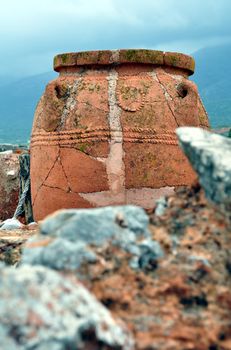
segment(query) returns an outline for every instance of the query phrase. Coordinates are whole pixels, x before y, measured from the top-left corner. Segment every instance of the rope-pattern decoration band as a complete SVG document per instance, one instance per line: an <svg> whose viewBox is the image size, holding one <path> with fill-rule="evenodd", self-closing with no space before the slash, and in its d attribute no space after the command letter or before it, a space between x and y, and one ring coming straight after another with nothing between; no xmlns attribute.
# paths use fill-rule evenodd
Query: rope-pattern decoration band
<svg viewBox="0 0 231 350"><path fill-rule="evenodd" d="M37 146L50 145L68 145L79 144L87 142L108 142L112 138L120 137L122 135L123 142L142 143L165 144L172 145L176 145L178 144L175 132L174 130L170 131L171 130L159 130L147 128L134 128L124 127L122 131L106 128L102 128L88 129L86 130L80 129L52 132L37 132L32 135L31 140L31 147Z"/></svg>

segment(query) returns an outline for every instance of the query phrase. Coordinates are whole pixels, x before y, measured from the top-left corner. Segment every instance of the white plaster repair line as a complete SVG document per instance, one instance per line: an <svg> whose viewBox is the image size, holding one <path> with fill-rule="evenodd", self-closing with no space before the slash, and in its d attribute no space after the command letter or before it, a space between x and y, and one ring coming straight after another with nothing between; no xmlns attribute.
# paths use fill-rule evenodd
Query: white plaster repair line
<svg viewBox="0 0 231 350"><path fill-rule="evenodd" d="M169 94L167 90L163 85L159 79L155 71L150 72L149 74L160 86L164 94L166 100L173 100L171 96Z"/></svg>
<svg viewBox="0 0 231 350"><path fill-rule="evenodd" d="M111 51L112 53L111 57L110 62L115 62L119 61L119 54L120 56L119 50L113 50Z"/></svg>
<svg viewBox="0 0 231 350"><path fill-rule="evenodd" d="M168 73L164 73L178 81L178 83L183 81L183 76L180 74L176 75L178 74L174 74L170 73L172 74Z"/></svg>
<svg viewBox="0 0 231 350"><path fill-rule="evenodd" d="M76 97L79 85L82 80L82 78L77 78L79 79L76 79L73 85L69 86L70 90L70 95L68 98L62 114L59 128L63 128L61 127L64 126L66 119L71 111L75 108L77 102Z"/></svg>
<svg viewBox="0 0 231 350"><path fill-rule="evenodd" d="M109 183L109 188L113 194L121 194L121 196L124 196L124 202L125 200L125 167L123 159L124 159L123 142L123 136L121 122L120 118L121 114L121 108L118 106L116 98L116 89L118 77L118 73L114 69L109 72L108 81L108 90L109 112L108 119L109 123L111 138L109 142L109 154L108 158L106 162L106 169L108 177Z"/></svg>
<svg viewBox="0 0 231 350"><path fill-rule="evenodd" d="M68 77L73 77L73 76L77 77L81 77L82 75L82 73L80 72L61 72L60 75L61 77L65 77L63 76Z"/></svg>
<svg viewBox="0 0 231 350"><path fill-rule="evenodd" d="M119 204L125 203L126 199L125 182L125 172L123 144L123 136L121 123L120 119L121 113L121 108L118 106L116 98L116 88L118 77L118 73L114 70L110 70L108 78L108 92L109 110L108 119L110 131L109 149L109 153L108 157L105 162L108 179L109 187L109 191L96 192L90 193L79 193L80 196L87 200L92 204L102 206L102 205Z"/></svg>
<svg viewBox="0 0 231 350"><path fill-rule="evenodd" d="M158 82L162 90L169 109L175 121L177 126L179 126L178 122L174 113L174 111L171 106L170 102L174 101L173 100L172 96L169 94L165 86L163 85L158 77L156 72L154 71L153 71L148 74L154 79L154 80Z"/></svg>
<svg viewBox="0 0 231 350"><path fill-rule="evenodd" d="M174 187L166 187L158 188L155 189L151 188L140 188L126 189L126 199L127 203L140 206L149 209L153 208L155 201L164 196L174 195ZM80 196L86 200L88 200L92 205L97 206L104 206L113 205L124 204L123 199L120 194L116 195L112 195L110 191L100 191L102 192L84 193L79 193Z"/></svg>
<svg viewBox="0 0 231 350"><path fill-rule="evenodd" d="M107 158L99 157L95 157L88 155L90 159L92 159L100 162L106 164Z"/></svg>

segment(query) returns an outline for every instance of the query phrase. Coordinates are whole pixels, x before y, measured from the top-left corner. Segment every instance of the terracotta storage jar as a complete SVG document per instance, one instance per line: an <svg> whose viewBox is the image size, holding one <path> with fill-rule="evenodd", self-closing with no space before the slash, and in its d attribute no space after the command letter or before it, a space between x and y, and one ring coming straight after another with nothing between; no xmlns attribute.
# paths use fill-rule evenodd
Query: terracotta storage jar
<svg viewBox="0 0 231 350"><path fill-rule="evenodd" d="M153 206L154 200L160 196L173 191L174 187L191 184L195 175L178 145L174 130L183 125L208 127L208 118L194 83L188 80L188 76L194 73L194 59L184 54L147 50L115 50L71 53L57 55L54 60L54 68L59 74L58 78L49 83L36 109L31 140L31 181L34 216L37 221L59 208L81 208L130 203L141 205L147 208Z"/></svg>

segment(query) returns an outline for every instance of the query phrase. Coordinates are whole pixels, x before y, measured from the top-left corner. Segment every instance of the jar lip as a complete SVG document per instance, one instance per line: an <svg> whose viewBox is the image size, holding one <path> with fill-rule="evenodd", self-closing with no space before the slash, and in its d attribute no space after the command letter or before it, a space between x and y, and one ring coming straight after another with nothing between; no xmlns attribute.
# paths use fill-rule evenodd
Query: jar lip
<svg viewBox="0 0 231 350"><path fill-rule="evenodd" d="M155 50L143 49L121 49L119 50L109 50L87 51L76 52L59 54L54 57L54 70L58 72L63 68L79 66L98 65L110 65L116 65L132 63L145 64L151 64L161 66L165 66L183 69L183 70L187 71L188 75L193 75L195 67L195 63L194 59L190 56L182 53L174 52L167 52Z"/></svg>

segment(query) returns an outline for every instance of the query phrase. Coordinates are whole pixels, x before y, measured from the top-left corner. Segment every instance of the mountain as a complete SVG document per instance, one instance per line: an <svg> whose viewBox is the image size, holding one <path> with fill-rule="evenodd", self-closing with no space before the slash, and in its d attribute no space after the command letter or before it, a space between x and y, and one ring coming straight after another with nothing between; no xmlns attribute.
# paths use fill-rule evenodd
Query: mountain
<svg viewBox="0 0 231 350"><path fill-rule="evenodd" d="M45 88L46 84L58 75L53 72L50 72L42 74L23 78L18 80L5 76L0 77L0 143L25 143L29 140L34 113L36 105ZM230 63L231 51L231 45L224 45L216 47L208 47L200 50L192 54L196 61L196 71L192 78L197 84L203 101L209 115L211 126L216 127L231 126L231 67Z"/></svg>
<svg viewBox="0 0 231 350"><path fill-rule="evenodd" d="M196 62L196 71L192 78L192 80L198 85L199 91L210 119L211 125L214 127L231 126L231 67L230 63L231 49L231 44L213 47L204 48L192 54Z"/></svg>
<svg viewBox="0 0 231 350"><path fill-rule="evenodd" d="M7 77L0 77L0 144L3 143L25 144L29 140L33 119L34 111L47 83L58 75L53 72L49 72L43 74L32 76L17 80Z"/></svg>

